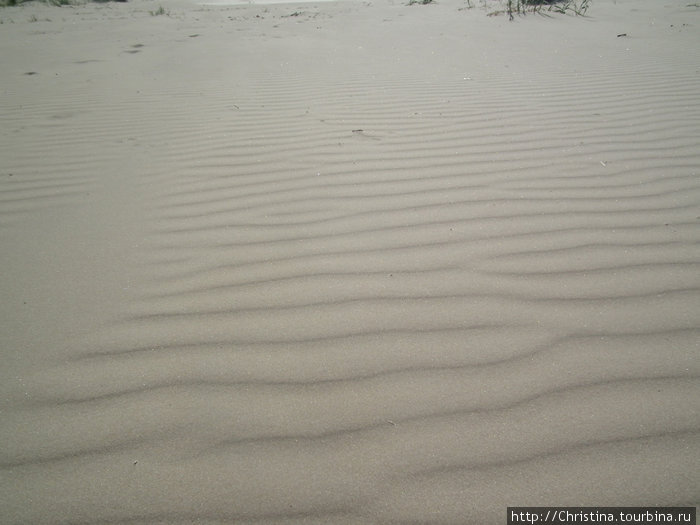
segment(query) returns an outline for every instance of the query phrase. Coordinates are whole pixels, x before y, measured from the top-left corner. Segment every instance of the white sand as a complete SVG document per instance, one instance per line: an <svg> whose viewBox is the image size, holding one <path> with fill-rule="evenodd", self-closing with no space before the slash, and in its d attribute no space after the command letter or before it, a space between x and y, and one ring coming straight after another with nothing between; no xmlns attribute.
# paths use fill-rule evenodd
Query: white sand
<svg viewBox="0 0 700 525"><path fill-rule="evenodd" d="M455 0L412 6L396 1L227 6L137 1L58 8L35 4L0 9L0 295L0 444L0 523L415 523L504 524L508 505L698 505L700 498L700 9L686 0L595 0L587 17L532 15L512 21ZM168 16L150 16L162 4Z"/></svg>

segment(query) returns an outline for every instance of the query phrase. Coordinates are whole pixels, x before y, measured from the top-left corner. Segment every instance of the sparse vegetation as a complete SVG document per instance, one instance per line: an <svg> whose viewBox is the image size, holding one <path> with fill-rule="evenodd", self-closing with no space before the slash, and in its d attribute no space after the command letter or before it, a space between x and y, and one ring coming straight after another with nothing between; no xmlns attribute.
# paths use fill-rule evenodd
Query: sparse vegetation
<svg viewBox="0 0 700 525"><path fill-rule="evenodd" d="M434 0L409 0L408 5L412 5L417 4L424 5L428 4L433 3Z"/></svg>
<svg viewBox="0 0 700 525"><path fill-rule="evenodd" d="M545 9L548 11L553 11L561 14L565 14L571 12L578 16L584 16L590 5L590 0L507 0L507 13L511 21L514 19L514 14L524 14L528 12L539 13Z"/></svg>
<svg viewBox="0 0 700 525"><path fill-rule="evenodd" d="M575 15L580 16L584 16L590 5L590 0L566 0L564 1L553 5L557 11L563 14L568 11L572 11Z"/></svg>
<svg viewBox="0 0 700 525"><path fill-rule="evenodd" d="M154 11L149 11L150 15L153 16L169 15L169 12L165 10L162 6L158 6L160 7L156 10Z"/></svg>

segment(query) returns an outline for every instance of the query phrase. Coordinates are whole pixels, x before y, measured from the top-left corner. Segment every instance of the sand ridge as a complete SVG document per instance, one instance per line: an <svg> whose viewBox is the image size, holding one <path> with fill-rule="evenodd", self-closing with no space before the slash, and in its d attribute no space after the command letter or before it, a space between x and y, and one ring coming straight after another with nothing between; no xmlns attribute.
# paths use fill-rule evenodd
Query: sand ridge
<svg viewBox="0 0 700 525"><path fill-rule="evenodd" d="M413 6L391 1L212 6L177 1L162 3L168 14L155 16L158 2L140 1L57 8L34 3L0 10L2 54L0 209L2 322L0 505L3 523L504 523L508 505L697 505L700 467L699 323L700 319L700 114L697 24L700 10L686 2L596 1L586 18L529 16L513 21L452 0Z"/></svg>

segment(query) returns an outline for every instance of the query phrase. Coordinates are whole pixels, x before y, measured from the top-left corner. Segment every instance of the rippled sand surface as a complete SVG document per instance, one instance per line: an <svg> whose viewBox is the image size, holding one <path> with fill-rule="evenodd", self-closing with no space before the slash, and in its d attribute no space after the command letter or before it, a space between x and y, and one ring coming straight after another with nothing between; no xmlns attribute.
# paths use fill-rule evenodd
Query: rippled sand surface
<svg viewBox="0 0 700 525"><path fill-rule="evenodd" d="M0 160L0 522L9 524L184 523L307 524L505 524L507 505L698 505L700 495L700 8L686 1L596 0L586 18L556 15L509 19L494 8L448 0L425 6L385 1L229 6L164 3L137 1L58 8L35 4L1 9Z"/></svg>

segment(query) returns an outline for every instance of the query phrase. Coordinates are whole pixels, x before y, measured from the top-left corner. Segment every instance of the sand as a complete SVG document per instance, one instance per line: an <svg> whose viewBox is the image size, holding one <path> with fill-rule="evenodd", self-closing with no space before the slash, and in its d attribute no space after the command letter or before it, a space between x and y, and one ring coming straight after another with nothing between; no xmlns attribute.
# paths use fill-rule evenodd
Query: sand
<svg viewBox="0 0 700 525"><path fill-rule="evenodd" d="M587 16L489 16L496 7L445 0L426 6L386 0L229 6L136 0L60 8L35 3L0 9L0 297L0 523L505 524L507 505L699 505L700 490L700 8L687 0L595 0Z"/></svg>

